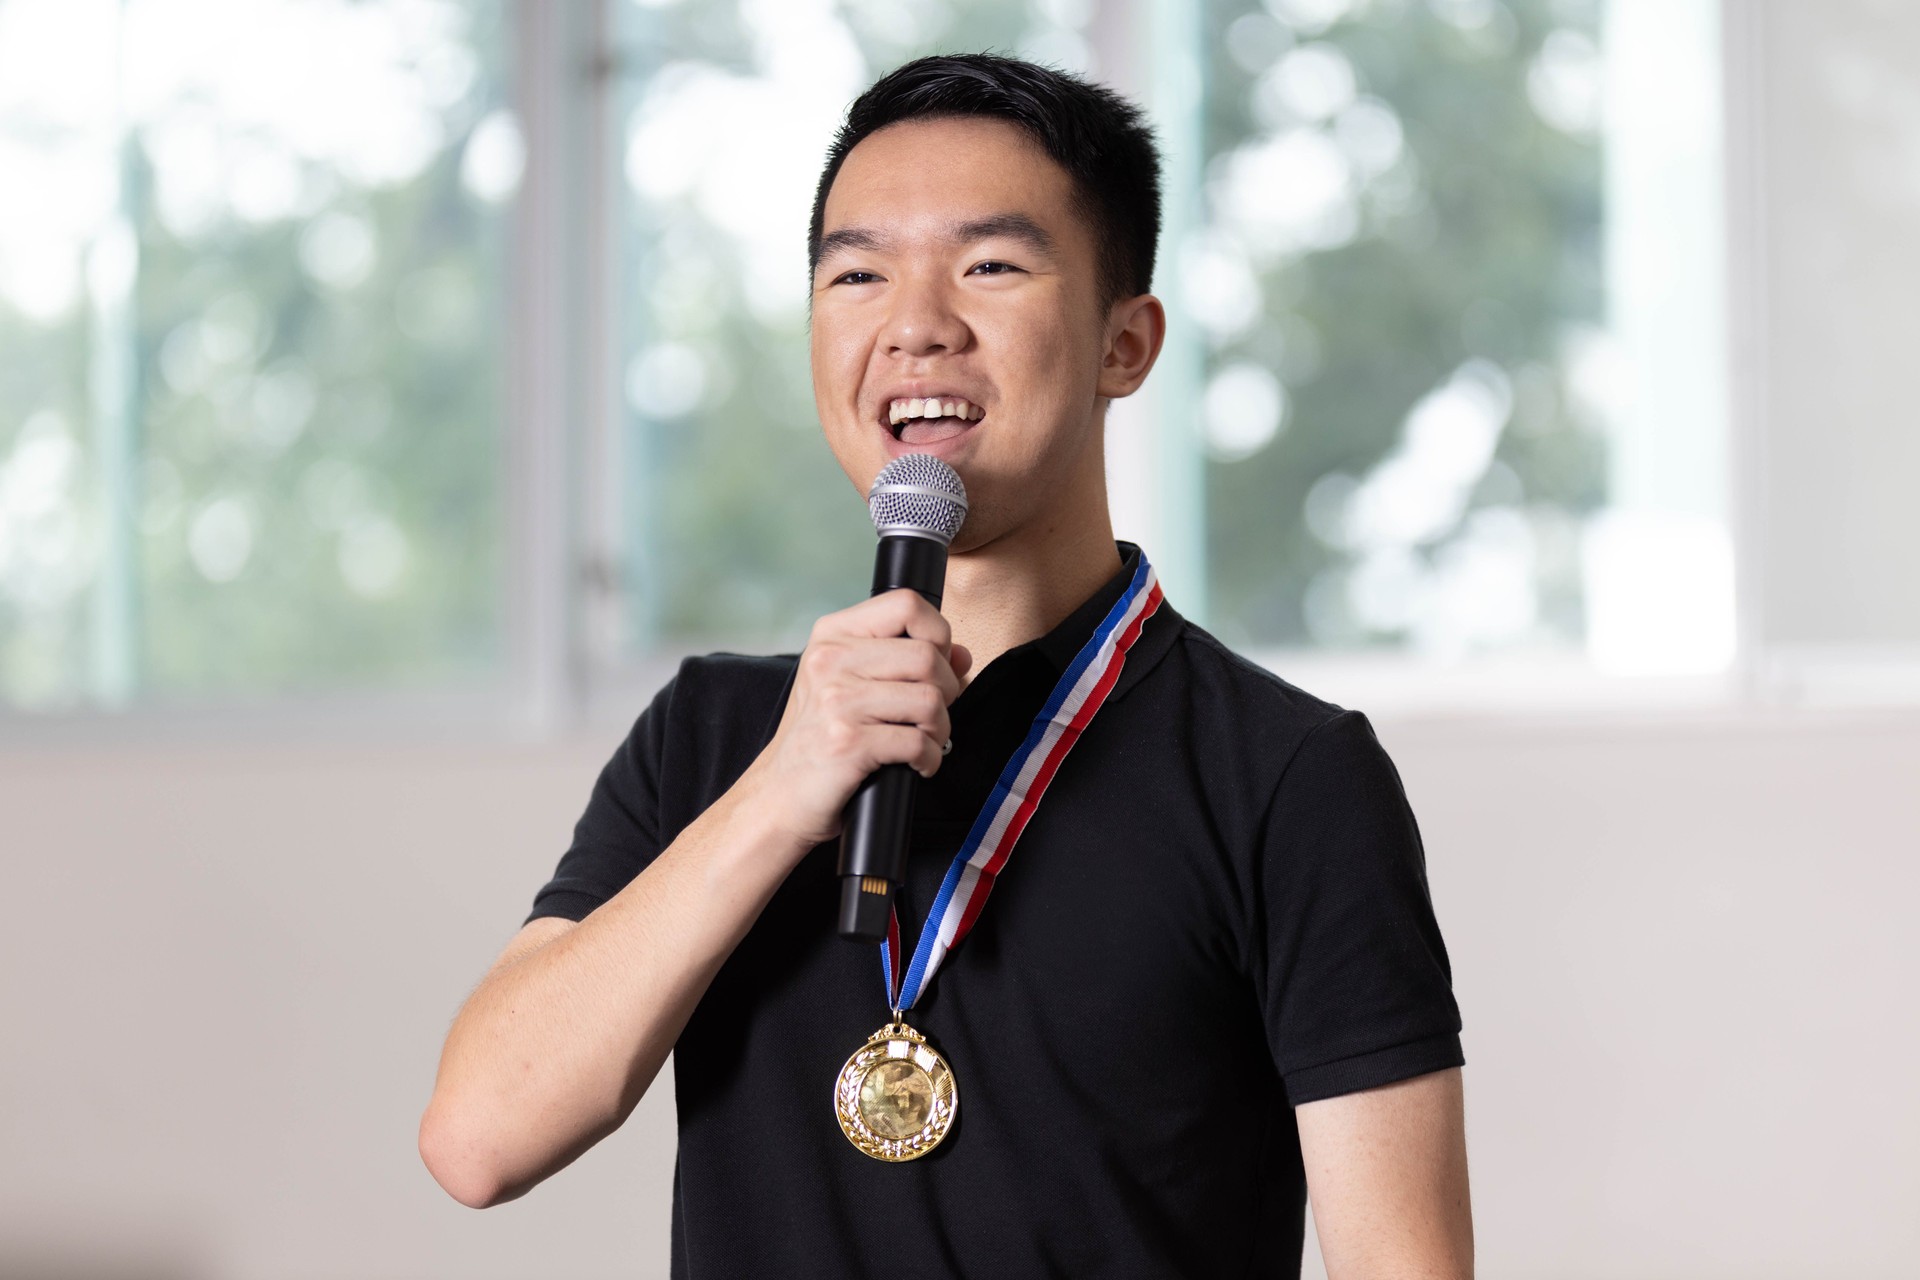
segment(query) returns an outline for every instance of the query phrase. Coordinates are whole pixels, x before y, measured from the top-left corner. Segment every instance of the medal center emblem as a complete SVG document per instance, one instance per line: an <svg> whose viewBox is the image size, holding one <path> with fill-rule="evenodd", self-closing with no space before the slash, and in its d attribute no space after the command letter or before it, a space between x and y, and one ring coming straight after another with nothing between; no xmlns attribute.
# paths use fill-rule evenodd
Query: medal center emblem
<svg viewBox="0 0 1920 1280"><path fill-rule="evenodd" d="M859 1105L862 1117L875 1132L888 1139L900 1139L913 1136L924 1128L933 1108L933 1084L927 1073L910 1060L882 1061L868 1071L861 1085Z"/></svg>

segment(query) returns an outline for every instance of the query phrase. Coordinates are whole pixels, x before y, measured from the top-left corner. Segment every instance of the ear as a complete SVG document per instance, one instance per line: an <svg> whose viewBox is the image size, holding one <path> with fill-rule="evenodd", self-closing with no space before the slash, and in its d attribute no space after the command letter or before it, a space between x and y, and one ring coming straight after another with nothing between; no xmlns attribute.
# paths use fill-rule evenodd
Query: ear
<svg viewBox="0 0 1920 1280"><path fill-rule="evenodd" d="M1107 343L1096 395L1106 398L1121 398L1129 395L1139 388L1152 368L1163 345L1166 327L1165 311L1160 301L1149 293L1116 302L1110 310L1107 331Z"/></svg>

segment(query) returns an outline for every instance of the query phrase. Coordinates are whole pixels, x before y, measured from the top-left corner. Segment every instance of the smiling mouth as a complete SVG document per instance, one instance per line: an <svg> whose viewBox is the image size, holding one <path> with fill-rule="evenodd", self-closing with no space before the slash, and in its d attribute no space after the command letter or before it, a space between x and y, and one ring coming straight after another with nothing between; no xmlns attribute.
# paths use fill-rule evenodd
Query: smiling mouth
<svg viewBox="0 0 1920 1280"><path fill-rule="evenodd" d="M984 417L985 410L962 397L895 398L887 404L888 426L896 439L908 444L931 444L957 436Z"/></svg>

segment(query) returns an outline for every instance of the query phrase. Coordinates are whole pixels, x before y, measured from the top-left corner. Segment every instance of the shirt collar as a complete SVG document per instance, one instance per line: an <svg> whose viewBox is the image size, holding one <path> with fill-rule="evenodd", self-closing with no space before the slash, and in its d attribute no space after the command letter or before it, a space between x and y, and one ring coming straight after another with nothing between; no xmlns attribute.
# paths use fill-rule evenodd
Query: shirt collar
<svg viewBox="0 0 1920 1280"><path fill-rule="evenodd" d="M1047 660L1056 674L1063 673L1125 590L1138 569L1141 553L1138 545L1122 541L1115 541L1123 563L1118 571L1050 632L1018 648L1036 650Z"/></svg>

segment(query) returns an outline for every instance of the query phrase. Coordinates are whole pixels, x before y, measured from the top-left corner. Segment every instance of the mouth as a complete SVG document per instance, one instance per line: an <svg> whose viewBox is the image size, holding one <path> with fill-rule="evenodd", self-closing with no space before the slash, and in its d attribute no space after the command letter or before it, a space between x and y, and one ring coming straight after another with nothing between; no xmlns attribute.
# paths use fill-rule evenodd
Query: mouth
<svg viewBox="0 0 1920 1280"><path fill-rule="evenodd" d="M932 396L920 398L896 398L886 402L885 413L888 427L895 440L910 445L929 445L957 437L984 418L985 410L967 399L955 396Z"/></svg>

